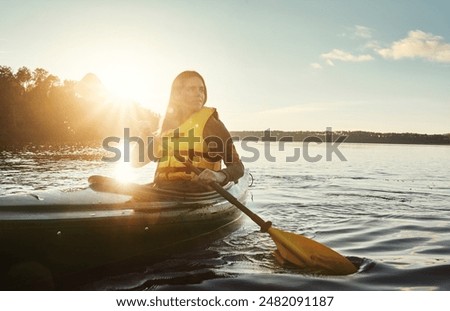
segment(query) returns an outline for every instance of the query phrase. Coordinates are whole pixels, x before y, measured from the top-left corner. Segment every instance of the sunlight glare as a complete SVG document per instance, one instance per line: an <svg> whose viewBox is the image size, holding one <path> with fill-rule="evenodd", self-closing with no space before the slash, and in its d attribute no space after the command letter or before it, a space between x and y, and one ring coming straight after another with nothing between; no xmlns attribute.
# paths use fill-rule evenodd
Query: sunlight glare
<svg viewBox="0 0 450 311"><path fill-rule="evenodd" d="M119 161L115 163L115 166L113 171L113 175L112 177L118 181L123 183L136 181L137 176L136 172L137 173L135 168L132 167L130 162L125 162L124 155L124 150L123 139L121 139L120 143L115 147L119 149L121 153L121 157Z"/></svg>
<svg viewBox="0 0 450 311"><path fill-rule="evenodd" d="M166 106L168 94L163 94L159 85L150 74L139 71L138 70L126 69L116 72L110 69L105 69L101 74L100 79L104 84L109 93L113 102L120 102L124 104L128 104L135 102L152 111L159 114L164 114Z"/></svg>
<svg viewBox="0 0 450 311"><path fill-rule="evenodd" d="M162 78L166 71L163 63L155 63L154 59L158 59L158 57L153 55L145 46L140 50L118 47L116 43L112 43L109 45L99 47L94 44L89 51L89 55L85 55L84 62L73 66L87 68L91 72L97 76L109 94L108 99L109 101L126 105L134 102L156 113L160 114L164 113L167 105L170 89L170 81Z"/></svg>
<svg viewBox="0 0 450 311"><path fill-rule="evenodd" d="M100 78L113 99L125 102L135 101L144 106L148 100L148 95L146 91L148 83L151 83L148 76L144 76L141 72L131 70L116 72L110 69L109 69L102 72Z"/></svg>
<svg viewBox="0 0 450 311"><path fill-rule="evenodd" d="M93 69L93 73L97 75L111 96L111 100L121 102L125 104L132 102L136 102L143 106L148 106L151 100L158 98L162 94L155 94L155 82L157 73L149 69L150 65L147 60L136 53L137 52L124 49L119 49L116 47L107 56L102 53L98 53L91 56L98 61Z"/></svg>

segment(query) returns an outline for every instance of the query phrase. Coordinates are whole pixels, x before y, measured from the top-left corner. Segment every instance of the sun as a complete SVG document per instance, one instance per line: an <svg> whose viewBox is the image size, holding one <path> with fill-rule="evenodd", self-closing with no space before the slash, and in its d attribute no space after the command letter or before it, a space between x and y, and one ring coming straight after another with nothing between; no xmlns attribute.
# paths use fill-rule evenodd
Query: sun
<svg viewBox="0 0 450 311"><path fill-rule="evenodd" d="M99 73L100 78L113 99L125 102L134 101L144 106L149 100L149 94L147 94L148 86L151 82L149 77L144 75L136 69L129 68L117 70L108 68Z"/></svg>
<svg viewBox="0 0 450 311"><path fill-rule="evenodd" d="M154 55L154 51L149 51L147 46L140 49L134 49L122 47L112 44L99 46L93 45L90 50L90 54L85 57L82 63L71 65L76 67L85 68L99 78L109 96L111 101L119 102L124 104L131 103L137 103L144 107L151 109L155 113L162 114L165 110L168 100L170 89L170 81L167 81L165 77L167 70L165 70L167 64L155 61L160 57Z"/></svg>
<svg viewBox="0 0 450 311"><path fill-rule="evenodd" d="M104 86L112 102L125 104L136 103L153 111L160 114L165 110L167 94L161 89L159 79L157 79L157 73L147 69L147 66L143 65L137 60L127 62L123 61L118 63L114 61L106 62L104 58L101 63L97 64L93 72L100 80ZM131 59L128 57L122 57L122 59Z"/></svg>

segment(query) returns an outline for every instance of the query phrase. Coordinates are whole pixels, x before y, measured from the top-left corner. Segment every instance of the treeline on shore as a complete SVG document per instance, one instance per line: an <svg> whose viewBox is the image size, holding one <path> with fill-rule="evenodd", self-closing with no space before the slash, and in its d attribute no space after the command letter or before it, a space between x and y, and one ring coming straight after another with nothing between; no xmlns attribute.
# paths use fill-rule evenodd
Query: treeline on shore
<svg viewBox="0 0 450 311"><path fill-rule="evenodd" d="M98 78L93 74L88 74L80 81L61 80L56 76L41 68L31 70L26 67L21 67L15 72L9 67L0 65L0 146L11 146L19 144L30 143L46 144L51 143L75 143L98 142L109 136L121 136L124 127L133 128L141 121L150 121L156 129L159 119L158 115L134 102L124 102L111 96Z"/></svg>
<svg viewBox="0 0 450 311"><path fill-rule="evenodd" d="M304 141L329 142L364 143L400 144L433 144L446 145L450 144L450 134L432 134L434 135L411 133L385 133L362 131L289 131L266 130L264 131L231 131L232 136L239 140L280 141Z"/></svg>
<svg viewBox="0 0 450 311"><path fill-rule="evenodd" d="M111 96L98 78L93 74L87 74L81 81L61 80L56 76L41 68L31 70L26 67L21 67L15 72L9 67L0 65L0 147L28 144L99 143L105 138L111 136L123 136L124 128L137 129L141 120L146 122L149 131L157 129L160 116L135 102L124 102ZM380 133L360 131L319 132L315 131L235 131L230 134L240 139L297 141L311 140L316 141L343 141L353 143L385 143L408 144L450 144L450 134L434 135L407 133Z"/></svg>

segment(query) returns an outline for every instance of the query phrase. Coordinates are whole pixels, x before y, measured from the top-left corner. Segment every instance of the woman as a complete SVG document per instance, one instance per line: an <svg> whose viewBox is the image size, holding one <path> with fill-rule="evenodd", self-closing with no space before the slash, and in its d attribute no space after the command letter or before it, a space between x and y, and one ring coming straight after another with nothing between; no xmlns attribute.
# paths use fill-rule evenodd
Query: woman
<svg viewBox="0 0 450 311"><path fill-rule="evenodd" d="M244 167L234 147L230 134L224 125L219 119L215 108L205 107L207 96L206 86L203 77L195 71L185 71L178 75L173 82L168 106L158 134L153 141L153 148L158 156L158 165L155 173L154 184L160 188L187 191L207 191L206 183L216 182L223 185L230 181L237 181L244 173ZM187 160L191 161L193 165L201 169L201 174L197 176L182 163ZM134 164L138 166L144 164L134 160ZM221 161L225 162L226 168L221 168Z"/></svg>

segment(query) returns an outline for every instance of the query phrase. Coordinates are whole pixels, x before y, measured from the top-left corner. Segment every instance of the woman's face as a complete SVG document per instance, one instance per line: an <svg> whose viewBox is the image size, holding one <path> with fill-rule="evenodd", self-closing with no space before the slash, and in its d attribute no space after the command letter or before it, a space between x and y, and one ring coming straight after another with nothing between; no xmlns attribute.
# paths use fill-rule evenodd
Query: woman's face
<svg viewBox="0 0 450 311"><path fill-rule="evenodd" d="M205 98L205 87L202 80L198 77L191 77L186 80L182 88L179 93L180 99L181 104L182 103L183 107L187 112L192 113L199 111L203 106Z"/></svg>

